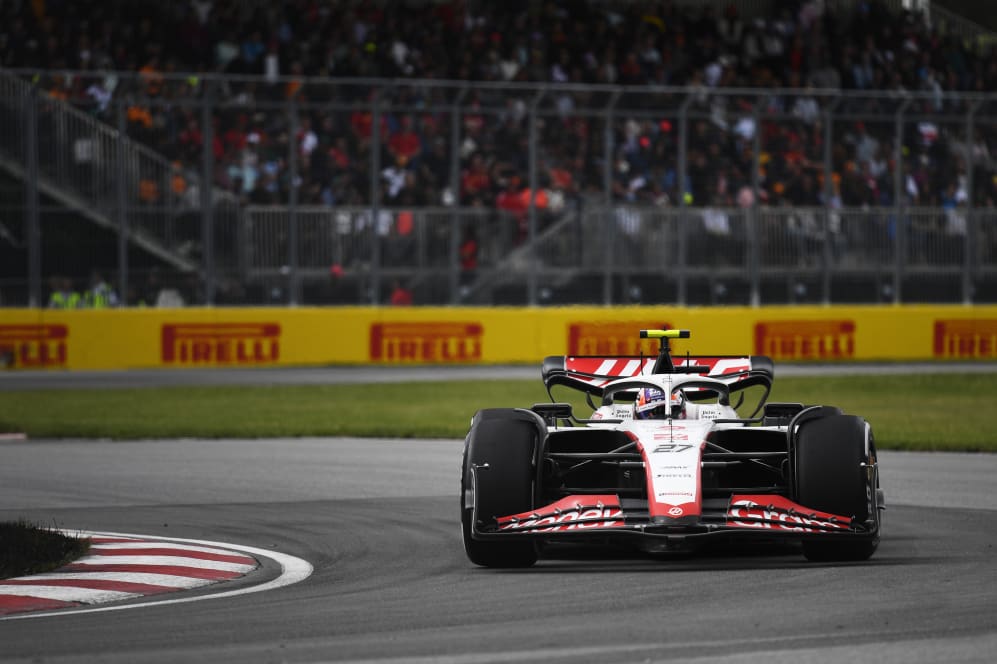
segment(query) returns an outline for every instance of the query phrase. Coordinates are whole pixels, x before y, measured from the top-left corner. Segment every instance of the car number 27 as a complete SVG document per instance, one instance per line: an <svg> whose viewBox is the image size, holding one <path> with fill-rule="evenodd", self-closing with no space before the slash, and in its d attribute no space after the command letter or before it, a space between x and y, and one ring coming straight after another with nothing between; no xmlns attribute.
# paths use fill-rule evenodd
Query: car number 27
<svg viewBox="0 0 997 664"><path fill-rule="evenodd" d="M687 444L659 444L653 451L653 453L676 453L683 452L693 447L693 445Z"/></svg>

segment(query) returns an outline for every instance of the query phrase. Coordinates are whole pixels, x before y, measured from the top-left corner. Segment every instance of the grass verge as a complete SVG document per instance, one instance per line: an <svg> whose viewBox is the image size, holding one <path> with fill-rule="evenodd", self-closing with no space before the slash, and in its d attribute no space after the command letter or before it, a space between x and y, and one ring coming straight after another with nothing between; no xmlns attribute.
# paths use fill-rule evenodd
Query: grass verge
<svg viewBox="0 0 997 664"><path fill-rule="evenodd" d="M242 438L315 436L464 437L473 412L483 407L525 407L549 399L540 379L348 385L252 387L248 386L0 392L0 411L10 431L22 431L34 438L82 437L119 439L200 437ZM905 449L997 452L997 374L934 374L893 376L788 377L777 379L770 400L836 405L871 422L880 449ZM569 389L554 393L555 399L577 401Z"/></svg>
<svg viewBox="0 0 997 664"><path fill-rule="evenodd" d="M90 547L89 539L74 538L19 520L11 522L0 522L0 579L42 573L62 566L84 555Z"/></svg>

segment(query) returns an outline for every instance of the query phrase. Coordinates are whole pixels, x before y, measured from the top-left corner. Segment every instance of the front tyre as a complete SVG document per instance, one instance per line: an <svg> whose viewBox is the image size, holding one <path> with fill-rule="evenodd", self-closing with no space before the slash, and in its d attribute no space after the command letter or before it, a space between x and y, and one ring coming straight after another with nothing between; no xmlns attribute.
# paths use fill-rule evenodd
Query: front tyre
<svg viewBox="0 0 997 664"><path fill-rule="evenodd" d="M536 422L526 414L515 409L491 409L478 412L466 440L462 465L461 504L462 538L468 560L480 566L502 568L531 567L538 559L538 548L532 540L501 541L480 541L472 538L472 522L476 506L478 518L482 525L491 525L496 517L520 513L533 509L534 453L540 442L540 430Z"/></svg>
<svg viewBox="0 0 997 664"><path fill-rule="evenodd" d="M800 426L796 442L796 477L797 499L802 506L825 512L852 517L861 523L878 518L875 502L876 489L863 464L871 463L873 452L871 431L863 418L847 415L833 415L803 422ZM879 539L878 531L868 538L852 538L839 540L819 539L803 540L803 555L810 561L858 561L868 559L877 548Z"/></svg>

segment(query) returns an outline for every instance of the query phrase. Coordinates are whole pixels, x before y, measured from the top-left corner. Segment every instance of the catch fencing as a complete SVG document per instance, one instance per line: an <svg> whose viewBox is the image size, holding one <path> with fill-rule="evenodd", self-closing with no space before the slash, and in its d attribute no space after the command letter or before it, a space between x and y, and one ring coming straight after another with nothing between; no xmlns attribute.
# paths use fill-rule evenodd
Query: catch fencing
<svg viewBox="0 0 997 664"><path fill-rule="evenodd" d="M416 304L769 304L811 302L997 302L997 95L930 92L643 87L349 79L160 75L154 81L125 73L0 71L0 167L9 176L0 198L0 304L44 306L49 278L60 273L82 283L91 269L110 276L128 304L151 303L150 289L166 283L191 304L383 304L397 285L412 290ZM414 134L419 148L411 159L401 149L406 134Z"/></svg>

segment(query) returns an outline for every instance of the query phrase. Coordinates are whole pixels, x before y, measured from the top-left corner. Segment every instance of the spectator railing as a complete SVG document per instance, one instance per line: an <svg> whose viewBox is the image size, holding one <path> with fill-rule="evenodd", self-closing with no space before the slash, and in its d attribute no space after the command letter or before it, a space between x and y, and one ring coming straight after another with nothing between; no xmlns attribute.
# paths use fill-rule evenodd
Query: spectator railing
<svg viewBox="0 0 997 664"><path fill-rule="evenodd" d="M246 279L266 282L272 288L293 288L288 257L291 253L289 229L294 222L297 226L297 275L304 283L304 291L320 295L331 288L359 295L362 301L370 301L375 277L390 282L396 281L410 288L424 302L471 302L470 283L476 282L479 288L502 277L510 267L508 260L516 248L516 221L509 214L477 208L423 208L407 209L381 208L375 217L369 207L302 206L295 209L293 223L288 206L249 206L245 209L244 246L241 253L246 257ZM471 232L488 240L475 254L474 268L463 267L459 259L460 241ZM490 293L494 286L483 289Z"/></svg>
<svg viewBox="0 0 997 664"><path fill-rule="evenodd" d="M741 208L689 208L684 210L632 205L608 208L591 207L576 215L564 215L549 223L532 246L516 244L516 220L510 216L472 208L381 209L377 223L372 223L369 208L299 207L299 273L316 297L333 285L368 298L375 264L381 263L382 278L410 286L424 302L495 303L523 300L527 272L537 272L541 302L646 302L713 303L895 301L906 285L934 292L933 300L970 301L974 295L965 289L977 279L997 279L997 210L975 212L922 208L907 211L786 207L749 210ZM251 206L245 210L247 277L289 288L288 243L289 212L286 206ZM454 238L470 227L487 240L473 274L464 274L455 261ZM464 286L455 293L450 288L455 282Z"/></svg>
<svg viewBox="0 0 997 664"><path fill-rule="evenodd" d="M552 287L542 298L549 301L675 302L682 303L862 302L903 301L904 297L934 301L969 302L977 298L973 284L997 279L997 209L973 211L931 208L889 209L827 209L810 207L665 209L648 206L621 206L608 209L592 208L581 216L580 234L559 233L537 247L542 283L552 285L565 281L559 263L570 266L571 284L588 283L588 294ZM581 236L580 246L564 241Z"/></svg>

